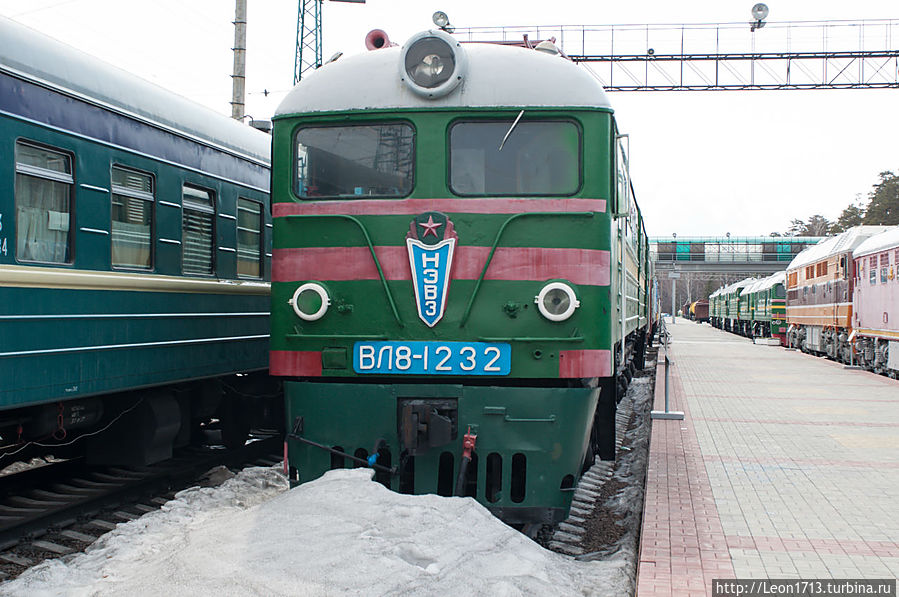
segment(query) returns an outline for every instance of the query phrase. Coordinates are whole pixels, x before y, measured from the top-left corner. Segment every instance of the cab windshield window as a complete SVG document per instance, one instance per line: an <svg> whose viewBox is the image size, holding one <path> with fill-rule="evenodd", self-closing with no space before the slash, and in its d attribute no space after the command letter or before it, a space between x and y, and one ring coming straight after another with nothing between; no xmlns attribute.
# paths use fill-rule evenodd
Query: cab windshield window
<svg viewBox="0 0 899 597"><path fill-rule="evenodd" d="M519 121L516 125L512 119L506 121L461 122L454 125L450 132L450 187L458 195L484 195L491 196L520 195L565 196L575 194L580 187L580 129L575 123L566 121Z"/></svg>
<svg viewBox="0 0 899 597"><path fill-rule="evenodd" d="M414 145L414 130L410 125L401 123L340 126L310 127L301 129L296 136L296 192L301 198L316 199L339 198L403 197L411 192L413 185Z"/></svg>

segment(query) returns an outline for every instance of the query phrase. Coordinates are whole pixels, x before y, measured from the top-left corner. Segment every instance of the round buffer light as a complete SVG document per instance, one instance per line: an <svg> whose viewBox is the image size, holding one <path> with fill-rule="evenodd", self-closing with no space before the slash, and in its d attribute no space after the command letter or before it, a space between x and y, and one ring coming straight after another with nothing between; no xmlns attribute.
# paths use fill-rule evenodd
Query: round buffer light
<svg viewBox="0 0 899 597"><path fill-rule="evenodd" d="M465 75L467 64L466 56L462 47L451 35L442 31L426 31L415 35L403 46L400 63L402 80L417 94L427 98L437 98L447 95L461 83Z"/></svg>
<svg viewBox="0 0 899 597"><path fill-rule="evenodd" d="M540 313L547 319L551 321L563 321L569 318L580 305L573 288L569 285L563 282L552 282L543 287L539 294L534 298Z"/></svg>
<svg viewBox="0 0 899 597"><path fill-rule="evenodd" d="M292 297L288 302L292 307L297 316L306 321L315 321L321 318L326 312L331 302L326 290L322 285L312 282L301 284L294 293Z"/></svg>

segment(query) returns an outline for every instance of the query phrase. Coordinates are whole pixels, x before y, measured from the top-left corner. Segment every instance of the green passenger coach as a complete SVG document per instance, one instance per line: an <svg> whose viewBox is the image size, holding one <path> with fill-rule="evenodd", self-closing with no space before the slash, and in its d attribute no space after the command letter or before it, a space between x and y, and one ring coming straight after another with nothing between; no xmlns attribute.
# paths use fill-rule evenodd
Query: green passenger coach
<svg viewBox="0 0 899 597"><path fill-rule="evenodd" d="M35 454L86 455L94 463L144 465L170 458L173 449L198 439L200 426L218 419L227 443L244 444L251 409L262 401L242 397L268 393L267 361L270 258L269 137L0 16L0 390L0 467Z"/></svg>
<svg viewBox="0 0 899 597"><path fill-rule="evenodd" d="M402 47L388 47L330 62L302 81L282 102L273 121L273 253L270 366L272 374L285 378L288 465L292 481L309 481L334 468L372 464L378 480L399 492L473 496L510 523L559 521L567 514L574 485L596 456L614 459L616 402L643 358L650 318L649 244L628 172L626 137L619 134L607 97L595 78L563 57L548 41L538 50L487 44L462 44L442 30L416 34Z"/></svg>

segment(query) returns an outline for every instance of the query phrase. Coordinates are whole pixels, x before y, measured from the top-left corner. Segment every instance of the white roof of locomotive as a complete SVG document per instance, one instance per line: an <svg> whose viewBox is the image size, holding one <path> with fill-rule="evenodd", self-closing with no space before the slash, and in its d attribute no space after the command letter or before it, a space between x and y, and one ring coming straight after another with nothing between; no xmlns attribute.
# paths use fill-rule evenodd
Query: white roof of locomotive
<svg viewBox="0 0 899 597"><path fill-rule="evenodd" d="M266 164L270 163L270 136L100 60L90 55L4 17L0 17L0 69L30 81L58 89L75 96L209 144L224 148Z"/></svg>
<svg viewBox="0 0 899 597"><path fill-rule="evenodd" d="M858 247L867 239L872 236L887 230L891 227L883 226L856 226L836 236L827 238L812 246L805 249L796 256L787 268L788 271L804 267L836 254L852 251Z"/></svg>
<svg viewBox="0 0 899 597"><path fill-rule="evenodd" d="M741 295L756 293L767 290L779 283L784 284L786 279L786 273L781 271L764 278L759 279L752 284L746 287L741 293Z"/></svg>
<svg viewBox="0 0 899 597"><path fill-rule="evenodd" d="M734 291L738 288L740 288L740 294L743 294L743 290L745 290L747 284L751 284L757 280L754 278L745 278L737 282L732 282L726 286L722 286L722 287L718 289L718 293L725 295L729 294Z"/></svg>
<svg viewBox="0 0 899 597"><path fill-rule="evenodd" d="M882 251L899 248L899 226L895 226L886 231L870 237L857 247L853 253L853 257L857 258Z"/></svg>
<svg viewBox="0 0 899 597"><path fill-rule="evenodd" d="M771 288L779 284L786 284L786 271L781 271L775 273L768 277L763 280L764 284L763 284L756 290L766 290Z"/></svg>
<svg viewBox="0 0 899 597"><path fill-rule="evenodd" d="M761 283L765 280L764 279L758 279L752 282L742 289L740 295L747 295L756 292Z"/></svg>
<svg viewBox="0 0 899 597"><path fill-rule="evenodd" d="M561 57L534 50L493 44L467 43L460 47L467 54L468 66L467 74L458 88L444 97L428 99L415 94L400 78L401 47L390 47L341 58L318 69L298 84L285 98L276 110L275 116L300 113L353 110L464 107L513 107L517 109L530 107L611 107L607 96L601 85L588 71Z"/></svg>
<svg viewBox="0 0 899 597"><path fill-rule="evenodd" d="M729 294L737 290L738 288L741 289L741 294L744 289L749 285L755 282L756 278L749 277L744 279L737 282L732 283L720 289L720 292L725 295Z"/></svg>
<svg viewBox="0 0 899 597"><path fill-rule="evenodd" d="M758 290L761 285L765 280L765 278L760 279L755 279L750 282L747 286L743 288L740 294L745 295L751 294L758 291Z"/></svg>

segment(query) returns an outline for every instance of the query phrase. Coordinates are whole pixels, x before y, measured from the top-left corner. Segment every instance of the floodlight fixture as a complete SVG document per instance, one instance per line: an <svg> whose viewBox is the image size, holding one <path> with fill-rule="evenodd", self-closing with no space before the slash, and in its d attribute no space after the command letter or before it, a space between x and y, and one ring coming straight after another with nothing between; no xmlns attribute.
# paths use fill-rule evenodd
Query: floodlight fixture
<svg viewBox="0 0 899 597"><path fill-rule="evenodd" d="M442 30L446 30L450 25L448 16L445 12L441 11L435 11L432 16L432 20L435 25Z"/></svg>
<svg viewBox="0 0 899 597"><path fill-rule="evenodd" d="M767 17L769 13L769 9L767 5L763 3L756 3L752 8L751 13L754 20L759 21L763 20Z"/></svg>
<svg viewBox="0 0 899 597"><path fill-rule="evenodd" d="M754 5L751 10L751 14L753 19L750 23L750 28L752 32L765 26L765 22L764 19L769 15L769 9L767 5L761 2Z"/></svg>

